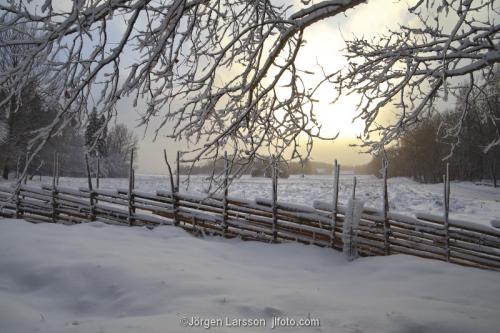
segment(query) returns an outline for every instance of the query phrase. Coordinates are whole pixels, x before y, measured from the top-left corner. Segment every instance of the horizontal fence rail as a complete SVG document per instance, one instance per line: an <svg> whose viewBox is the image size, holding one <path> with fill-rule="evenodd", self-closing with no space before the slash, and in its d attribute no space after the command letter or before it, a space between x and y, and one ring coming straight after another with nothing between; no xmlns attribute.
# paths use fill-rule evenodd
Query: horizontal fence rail
<svg viewBox="0 0 500 333"><path fill-rule="evenodd" d="M312 207L273 201L267 199L245 200L225 195L206 197L185 193L162 191L151 193L126 189L113 190L80 188L74 189L52 185L33 186L24 184L16 188L0 187L0 216L13 218L17 217L32 222L82 223L94 220L112 224L150 226L175 224L195 234L215 234L227 237L240 237L244 239L271 242L293 241L333 248L341 251L343 247L342 236L346 207L329 202L315 201ZM491 227L442 217L428 214L418 214L415 218L396 213L364 208L356 233L357 250L360 255L367 256L394 254L405 254L446 261L463 265L500 271L500 230Z"/></svg>

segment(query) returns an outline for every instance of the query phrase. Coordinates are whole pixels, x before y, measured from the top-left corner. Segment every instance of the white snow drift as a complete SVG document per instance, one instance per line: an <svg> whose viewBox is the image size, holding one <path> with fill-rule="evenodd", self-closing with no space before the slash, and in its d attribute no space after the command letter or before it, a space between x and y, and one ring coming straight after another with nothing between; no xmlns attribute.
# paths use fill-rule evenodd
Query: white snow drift
<svg viewBox="0 0 500 333"><path fill-rule="evenodd" d="M47 224L34 225L20 220L0 220L0 332L16 333L39 332L142 332L146 333L185 332L339 332L451 332L496 332L500 326L500 273L402 255L386 257L362 258L348 263L342 254L329 249L291 243L278 245L210 237L196 238L173 226L159 227L153 230L105 225L99 222L70 226ZM239 327L183 328L180 320L190 317L244 319L265 319L267 327L243 328ZM320 327L282 328L271 330L272 316L295 319L314 318L320 319Z"/></svg>

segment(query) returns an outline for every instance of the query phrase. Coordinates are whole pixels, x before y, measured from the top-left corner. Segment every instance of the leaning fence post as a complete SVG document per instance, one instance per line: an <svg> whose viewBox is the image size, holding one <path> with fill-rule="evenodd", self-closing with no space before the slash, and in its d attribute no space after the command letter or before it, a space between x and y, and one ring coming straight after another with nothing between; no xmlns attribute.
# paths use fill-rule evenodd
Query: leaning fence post
<svg viewBox="0 0 500 333"><path fill-rule="evenodd" d="M332 225L331 238L331 247L334 248L335 238L336 238L335 234L335 230L337 226L337 215L338 203L339 181L340 165L338 164L336 159L335 158L334 167L334 174L333 195Z"/></svg>
<svg viewBox="0 0 500 333"><path fill-rule="evenodd" d="M444 218L445 243L446 259L449 263L450 259L449 238L449 206L450 192L449 169L449 163L447 163L446 166L446 173L443 177L444 185L444 207L445 211Z"/></svg>
<svg viewBox="0 0 500 333"><path fill-rule="evenodd" d="M128 214L127 221L129 226L133 226L133 216L135 212L134 203L133 204L134 197L132 191L133 193L134 185L134 174L133 163L134 155L134 151L132 148L130 155L130 162L129 177L128 198Z"/></svg>
<svg viewBox="0 0 500 333"><path fill-rule="evenodd" d="M94 197L94 193L92 187L92 182L90 168L88 157L88 154L85 154L85 158L87 173L88 184L89 196L90 204L89 215L89 219L90 221L94 221L96 216L95 212Z"/></svg>
<svg viewBox="0 0 500 333"><path fill-rule="evenodd" d="M277 181L278 175L276 159L274 155L272 155L272 162L271 160L272 168L272 227L273 241L276 242L277 238Z"/></svg>
<svg viewBox="0 0 500 333"><path fill-rule="evenodd" d="M56 224L57 218L57 207L56 198L57 192L56 187L57 171L57 167L58 155L55 151L54 155L53 164L53 169L52 190L52 200L51 204L52 208L52 222Z"/></svg>
<svg viewBox="0 0 500 333"><path fill-rule="evenodd" d="M224 185L223 208L223 226L222 224L223 230L223 235L225 238L227 233L228 227L228 221L227 223L228 217L228 188L229 180L228 182L229 174L229 165L228 163L227 150L224 154L224 180L223 187Z"/></svg>
<svg viewBox="0 0 500 333"><path fill-rule="evenodd" d="M171 193L173 209L174 213L174 224L177 225L178 223L177 209L176 202L175 187L171 167L167 157L166 149L164 149L164 159L168 169L169 175Z"/></svg>
<svg viewBox="0 0 500 333"><path fill-rule="evenodd" d="M384 239L385 255L390 255L390 238L389 240L390 232L390 225L388 217L389 208L388 195L387 177L388 173L388 167L387 160L384 159L383 162L383 200L384 202L383 206L383 210L384 226L383 224L384 232Z"/></svg>
<svg viewBox="0 0 500 333"><path fill-rule="evenodd" d="M20 156L18 156L16 166L16 173L15 178L18 179L19 179L19 177L20 171L19 173L20 165Z"/></svg>

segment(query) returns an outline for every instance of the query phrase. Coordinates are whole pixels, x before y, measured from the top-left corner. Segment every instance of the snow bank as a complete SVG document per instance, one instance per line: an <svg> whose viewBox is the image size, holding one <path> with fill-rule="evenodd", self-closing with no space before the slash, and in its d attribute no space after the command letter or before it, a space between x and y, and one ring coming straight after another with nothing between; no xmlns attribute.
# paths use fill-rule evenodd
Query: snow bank
<svg viewBox="0 0 500 333"><path fill-rule="evenodd" d="M18 220L0 220L0 332L19 333L36 332L47 333L70 332L141 333L184 332L382 332L495 332L500 325L500 274L436 261L402 255L387 257L362 258L348 263L341 253L328 249L294 243L277 245L209 237L202 239L192 237L179 228L164 226L153 229L112 226L97 222L70 226L47 224L32 224ZM245 318L265 318L269 327L248 329L227 327L190 329L181 327L180 320L187 316ZM319 318L320 328L292 328L270 329L270 319L275 315L294 318Z"/></svg>

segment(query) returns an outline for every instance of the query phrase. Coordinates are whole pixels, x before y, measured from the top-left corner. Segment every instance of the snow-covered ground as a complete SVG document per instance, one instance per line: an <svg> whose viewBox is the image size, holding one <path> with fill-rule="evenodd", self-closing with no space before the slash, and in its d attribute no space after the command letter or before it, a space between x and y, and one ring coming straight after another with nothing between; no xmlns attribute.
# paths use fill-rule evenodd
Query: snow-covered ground
<svg viewBox="0 0 500 333"><path fill-rule="evenodd" d="M500 188L476 185L471 182L452 182L450 206L452 218L467 220L483 224L490 224L491 220L500 219ZM390 209L394 211L411 215L417 212L433 213L439 215L443 215L443 184L420 184L407 178L391 178L388 185ZM280 179L278 189L278 201L310 205L316 200L331 201L333 190L333 176L292 176L287 179ZM234 181L230 188L230 195L243 198L252 199L258 197L271 198L271 183L270 179L245 176ZM356 196L365 200L367 205L376 208L382 208L382 180L372 176L357 176ZM150 191L169 188L169 181L166 176L154 175L136 175L136 187L145 191ZM189 183L189 188L186 189L187 184L184 180L181 190L198 193L203 193L208 187L208 180L203 176L192 176ZM345 202L350 198L352 191L353 175L341 175L340 201ZM101 187L110 188L128 188L127 179L101 179ZM60 181L61 186L80 187L87 187L87 178L69 178L63 177ZM51 183L51 178L45 178L42 182ZM32 183L40 183L36 180Z"/></svg>
<svg viewBox="0 0 500 333"><path fill-rule="evenodd" d="M404 255L364 258L349 262L339 253L329 249L292 243L276 245L212 237L196 238L173 226L159 227L153 230L106 225L99 222L71 226L48 224L32 224L19 220L0 220L0 332L12 333L105 332L127 333L204 332L365 332L369 333L406 332L497 332L500 325L500 273L487 271ZM271 328L273 316L297 320L306 319L319 320L320 327ZM181 323L184 317L190 322L192 317L222 320L222 327L202 328L184 328ZM230 321L248 319L259 320L261 328L226 327L226 317Z"/></svg>

